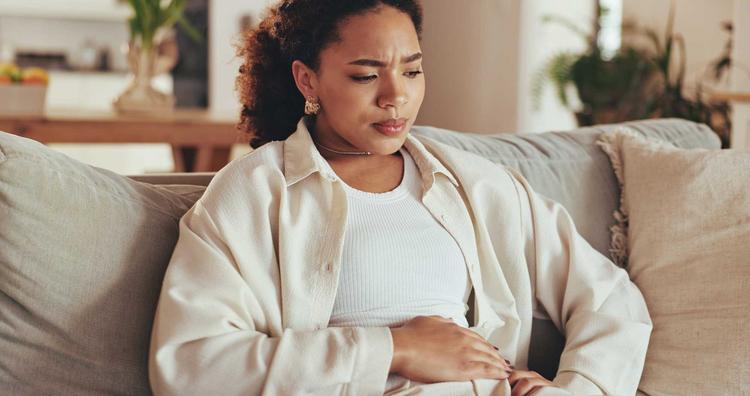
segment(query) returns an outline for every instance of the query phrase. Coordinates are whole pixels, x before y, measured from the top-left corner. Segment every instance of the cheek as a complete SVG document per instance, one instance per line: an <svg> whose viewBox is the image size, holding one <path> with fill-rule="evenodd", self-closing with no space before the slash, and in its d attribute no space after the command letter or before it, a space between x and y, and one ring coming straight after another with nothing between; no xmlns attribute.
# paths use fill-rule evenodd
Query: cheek
<svg viewBox="0 0 750 396"><path fill-rule="evenodd" d="M410 104L414 107L412 108L418 109L421 105L423 101L425 93L425 82L423 78L419 81L414 81L414 82L411 88L411 99Z"/></svg>
<svg viewBox="0 0 750 396"><path fill-rule="evenodd" d="M417 83L416 94L417 99L418 97L418 102L421 104L425 94L425 80L423 79Z"/></svg>
<svg viewBox="0 0 750 396"><path fill-rule="evenodd" d="M372 92L364 86L343 82L335 88L331 89L326 92L326 102L329 108L334 108L342 110L346 109L351 110L360 108L372 101Z"/></svg>

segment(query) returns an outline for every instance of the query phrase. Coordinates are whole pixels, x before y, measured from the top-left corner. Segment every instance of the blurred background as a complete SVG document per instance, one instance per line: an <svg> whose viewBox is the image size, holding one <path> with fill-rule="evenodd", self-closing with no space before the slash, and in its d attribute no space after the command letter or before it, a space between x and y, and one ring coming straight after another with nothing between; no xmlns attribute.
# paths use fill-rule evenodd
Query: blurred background
<svg viewBox="0 0 750 396"><path fill-rule="evenodd" d="M425 24L422 44L428 91L417 123L467 132L490 134L566 130L585 125L655 117L682 117L710 124L727 147L750 148L750 0L424 0ZM168 17L160 29L138 24L137 0L0 0L0 91L0 130L35 138L83 162L125 174L215 170L229 160L250 151L233 130L239 107L233 84L241 61L234 54L243 32L255 26L272 0L173 0L160 2Z"/></svg>

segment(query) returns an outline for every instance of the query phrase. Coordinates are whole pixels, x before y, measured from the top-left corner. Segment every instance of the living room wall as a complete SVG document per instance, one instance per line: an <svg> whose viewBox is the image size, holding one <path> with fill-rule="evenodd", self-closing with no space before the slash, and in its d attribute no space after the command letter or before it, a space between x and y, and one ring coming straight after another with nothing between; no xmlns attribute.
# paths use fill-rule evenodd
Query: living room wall
<svg viewBox="0 0 750 396"><path fill-rule="evenodd" d="M425 19L422 45L425 55L424 66L426 71L427 93L417 123L468 132L487 133L514 132L539 132L551 129L567 129L576 126L572 115L557 102L551 90L546 90L537 109L532 106L531 87L535 72L557 51L582 49L584 44L577 36L564 28L540 22L545 14L561 15L585 27L589 26L593 9L592 0L571 0L564 3L541 0L474 0L470 2L458 2L451 0L423 0ZM213 110L234 112L237 106L234 90L234 79L239 63L232 45L238 38L240 16L247 15L258 21L271 0L254 0L239 2L211 1L210 103Z"/></svg>
<svg viewBox="0 0 750 396"><path fill-rule="evenodd" d="M724 48L728 35L721 27L723 22L732 21L735 2L744 0L676 0L675 8L674 32L683 35L686 45L687 64L686 83L692 84L704 75L707 67L712 61L719 57ZM663 38L672 0L623 0L623 19L635 21L639 26L655 29ZM727 83L718 86L727 88Z"/></svg>
<svg viewBox="0 0 750 396"><path fill-rule="evenodd" d="M495 1L480 0L458 3L451 0L432 0L423 2L425 19L422 45L425 56L424 65L427 84L425 98L417 123L464 131L486 133L493 132L514 131L517 123L517 107L516 94L518 83L518 38L520 5L518 1L507 0Z"/></svg>
<svg viewBox="0 0 750 396"><path fill-rule="evenodd" d="M424 0L425 25L422 46L426 56L424 63L427 81L427 94L417 123L470 132L485 133L516 132L539 132L550 129L567 129L575 126L572 115L557 102L551 90L546 90L537 109L532 105L531 88L535 74L550 57L559 51L582 49L585 44L574 34L561 27L542 23L542 17L547 14L561 15L585 28L589 26L593 8L593 0L572 0L564 2L552 2L544 0L477 0L459 3L451 0Z"/></svg>

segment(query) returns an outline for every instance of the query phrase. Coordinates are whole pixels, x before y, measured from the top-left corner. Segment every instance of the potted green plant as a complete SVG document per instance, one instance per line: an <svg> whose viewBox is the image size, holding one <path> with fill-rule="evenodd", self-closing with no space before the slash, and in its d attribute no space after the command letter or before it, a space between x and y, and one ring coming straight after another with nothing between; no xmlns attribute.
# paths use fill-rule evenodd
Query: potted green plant
<svg viewBox="0 0 750 396"><path fill-rule="evenodd" d="M645 35L651 44L651 61L655 66L657 73L656 83L641 100L646 113L652 118L662 118L673 117L686 119L706 124L714 130L722 141L722 147L727 148L730 144L731 121L729 104L725 101L713 101L707 96L703 81L698 81L693 95L689 97L685 95L686 59L686 52L684 38L673 31L675 10L673 2L667 22L666 32L661 40L653 29L638 29L639 33ZM713 73L717 80L731 66L730 51L725 51L721 58L713 64ZM731 35L731 26L727 29ZM678 53L680 58L675 58Z"/></svg>
<svg viewBox="0 0 750 396"><path fill-rule="evenodd" d="M188 36L197 41L202 40L200 33L185 19L184 12L187 0L126 0L133 11L133 15L128 21L130 33L129 52L129 64L133 72L134 77L132 83L120 97L115 101L114 106L118 111L127 112L160 112L173 110L175 100L173 96L159 91L152 86L152 80L154 76L170 70L177 61L177 49L175 40L169 36L170 29L176 25L180 26Z"/></svg>
<svg viewBox="0 0 750 396"><path fill-rule="evenodd" d="M587 50L581 53L565 52L555 55L538 74L533 87L533 96L537 104L544 83L548 81L552 83L562 104L570 108L569 87L574 85L583 108L575 112L579 126L619 122L647 118L677 117L707 124L721 137L723 147L728 147L731 122L729 115L730 107L726 101L712 101L706 97L704 85L699 81L692 97L685 96L686 56L684 38L673 31L675 6L672 2L665 33L662 38L655 30L638 27L635 23L623 23L623 33L643 37L651 44L646 49L625 45L610 59L605 59L598 44L599 21L607 9L599 8L592 33L588 34L567 20L553 16L546 16L544 21L561 23L587 40ZM725 53L713 66L717 77L725 72L731 63L725 48Z"/></svg>
<svg viewBox="0 0 750 396"><path fill-rule="evenodd" d="M623 119L645 118L646 114L642 106L636 103L654 73L654 65L644 52L634 48L627 48L617 52L609 59L604 56L598 40L601 20L608 11L605 7L597 6L592 32L588 33L565 18L554 16L544 16L544 22L558 23L574 32L587 42L586 50L580 53L568 51L555 54L538 73L534 81L532 95L537 106L544 85L547 81L551 82L561 103L570 109L569 86L575 86L582 107L575 112L579 126L616 122Z"/></svg>

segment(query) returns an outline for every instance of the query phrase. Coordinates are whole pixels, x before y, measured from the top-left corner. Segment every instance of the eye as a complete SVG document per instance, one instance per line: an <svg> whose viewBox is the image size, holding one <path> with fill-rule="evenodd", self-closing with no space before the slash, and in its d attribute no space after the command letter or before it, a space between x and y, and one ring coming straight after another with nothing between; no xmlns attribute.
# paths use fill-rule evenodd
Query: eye
<svg viewBox="0 0 750 396"><path fill-rule="evenodd" d="M351 79L357 82L364 83L374 80L377 76L375 75L369 75L365 76L352 76Z"/></svg>
<svg viewBox="0 0 750 396"><path fill-rule="evenodd" d="M418 75L423 73L423 71L419 70L415 70L413 71L409 71L404 74L409 78L416 78Z"/></svg>

